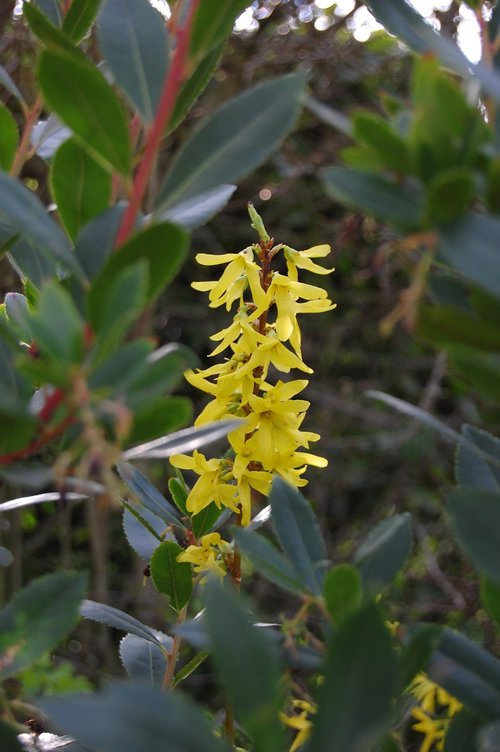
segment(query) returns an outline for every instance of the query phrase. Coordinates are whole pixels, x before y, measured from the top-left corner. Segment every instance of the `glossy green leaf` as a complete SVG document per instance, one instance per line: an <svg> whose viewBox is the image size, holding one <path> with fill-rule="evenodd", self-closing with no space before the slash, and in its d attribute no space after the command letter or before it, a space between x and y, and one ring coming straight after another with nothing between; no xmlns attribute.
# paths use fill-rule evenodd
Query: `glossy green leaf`
<svg viewBox="0 0 500 752"><path fill-rule="evenodd" d="M169 54L165 18L146 0L104 0L98 22L98 32L101 51L117 83L146 122L151 123L156 113L168 67Z"/></svg>
<svg viewBox="0 0 500 752"><path fill-rule="evenodd" d="M483 722L477 715L464 708L452 718L445 735L444 746L444 752L475 752L478 738L478 732Z"/></svg>
<svg viewBox="0 0 500 752"><path fill-rule="evenodd" d="M47 49L67 55L77 62L87 65L87 59L83 51L76 47L69 37L50 21L45 14L38 9L33 3L24 5L24 16L32 32Z"/></svg>
<svg viewBox="0 0 500 752"><path fill-rule="evenodd" d="M91 390L104 390L100 393L104 396L107 393L122 394L127 392L131 385L147 371L148 367L147 357L152 352L152 343L144 339L137 339L124 345L115 350L95 368L89 377L88 383Z"/></svg>
<svg viewBox="0 0 500 752"><path fill-rule="evenodd" d="M270 542L262 536L244 529L233 529L233 535L244 556L248 558L256 569L271 582L280 587L295 594L300 594L304 592L304 586L300 575L286 557Z"/></svg>
<svg viewBox="0 0 500 752"><path fill-rule="evenodd" d="M365 586L371 592L378 593L385 589L391 582L406 560L410 552L412 543L411 518L410 513L404 513L399 515L395 515L379 523L369 534L356 553L354 562L361 572Z"/></svg>
<svg viewBox="0 0 500 752"><path fill-rule="evenodd" d="M58 226L49 216L46 210L34 193L30 191L19 181L0 171L0 211L9 225L33 243L34 248L49 254L70 269L77 270L77 264L74 256L70 253L68 241Z"/></svg>
<svg viewBox="0 0 500 752"><path fill-rule="evenodd" d="M496 623L497 627L500 627L500 584L483 576L481 579L481 598L491 619Z"/></svg>
<svg viewBox="0 0 500 752"><path fill-rule="evenodd" d="M181 477L170 478L168 482L168 487L173 500L181 514L188 516L186 504L189 493L189 489L181 476Z"/></svg>
<svg viewBox="0 0 500 752"><path fill-rule="evenodd" d="M133 679L141 679L155 686L161 686L167 665L166 651L170 652L172 648L172 638L156 630L157 639L163 644L164 650L147 640L132 634L127 634L120 642L119 653L121 661L129 676Z"/></svg>
<svg viewBox="0 0 500 752"><path fill-rule="evenodd" d="M353 137L370 148L377 157L382 167L400 174L406 174L412 170L411 157L407 143L393 128L390 124L379 115L366 112L359 112L353 118Z"/></svg>
<svg viewBox="0 0 500 752"><path fill-rule="evenodd" d="M168 220L190 230L204 224L222 209L227 203L236 189L235 185L222 185L203 194L192 198L182 203L172 206L163 212L158 212L158 218L162 220Z"/></svg>
<svg viewBox="0 0 500 752"><path fill-rule="evenodd" d="M16 152L18 141L18 130L16 122L8 109L4 105L0 104L0 168L7 171L10 169Z"/></svg>
<svg viewBox="0 0 500 752"><path fill-rule="evenodd" d="M234 705L236 717L253 739L255 749L261 752L274 752L283 748L283 731L278 715L282 705L282 691L280 685L280 667L272 646L260 629L253 625L235 594L215 581L210 581L205 587L204 592L206 608L205 620L215 661L229 698Z"/></svg>
<svg viewBox="0 0 500 752"><path fill-rule="evenodd" d="M500 493L469 487L461 487L453 490L448 497L448 508L455 536L460 546L475 567L495 582L500 584Z"/></svg>
<svg viewBox="0 0 500 752"><path fill-rule="evenodd" d="M439 231L439 259L461 273L468 279L496 297L500 297L500 261L498 253L498 239L500 231L500 217L475 214L471 214Z"/></svg>
<svg viewBox="0 0 500 752"><path fill-rule="evenodd" d="M363 211L374 216L378 219L394 224L407 230L413 230L419 227L423 208L422 197L416 189L396 182L384 176L361 170L342 167L331 167L323 171L323 178L326 191L333 199L351 208Z"/></svg>
<svg viewBox="0 0 500 752"><path fill-rule="evenodd" d="M128 129L124 111L112 88L95 66L90 63L84 64L63 53L45 50L40 57L38 75L40 87L44 98L49 107L73 130L75 137L104 168L110 171L116 170L125 175L129 174L131 154ZM67 96L68 91L72 91L72 97Z"/></svg>
<svg viewBox="0 0 500 752"><path fill-rule="evenodd" d="M3 752L24 752L24 749L19 741L17 737L18 733L17 729L4 721L5 720L0 720L0 747Z"/></svg>
<svg viewBox="0 0 500 752"><path fill-rule="evenodd" d="M198 63L186 82L185 82L177 96L172 115L168 125L168 130L173 131L180 124L203 91L212 77L222 54L223 48L223 44L216 47Z"/></svg>
<svg viewBox="0 0 500 752"><path fill-rule="evenodd" d="M191 401L185 397L163 397L158 399L152 398L144 407L134 410L134 418L131 430L127 438L127 445L133 445L154 439L166 432L174 431L188 424L192 419L193 410Z"/></svg>
<svg viewBox="0 0 500 752"><path fill-rule="evenodd" d="M301 580L313 594L318 595L322 594L322 586L327 560L327 553L318 522L309 503L297 489L288 484L277 475L273 481L269 498L272 511L272 519L277 537L283 550L299 575Z"/></svg>
<svg viewBox="0 0 500 752"><path fill-rule="evenodd" d="M160 191L157 210L161 211L225 184L237 181L259 165L276 149L293 125L298 115L301 96L306 79L302 73L283 76L261 83L226 103L202 123L201 127L188 139L173 161L171 168Z"/></svg>
<svg viewBox="0 0 500 752"><path fill-rule="evenodd" d="M11 602L0 612L0 675L2 679L13 675L30 665L48 651L52 649L62 640L77 621L79 604L84 597L87 585L87 578L85 574L67 571L43 576L36 580L15 595Z"/></svg>
<svg viewBox="0 0 500 752"><path fill-rule="evenodd" d="M111 175L102 168L73 138L61 144L52 161L51 178L52 192L62 220L71 238L75 240L83 226L98 214L104 211L108 205L111 194Z"/></svg>
<svg viewBox="0 0 500 752"><path fill-rule="evenodd" d="M162 290L178 271L184 260L187 251L188 237L183 229L167 222L161 224L151 225L135 235L115 253L110 256L93 283L89 305L94 301L97 310L100 304L98 301L103 299L106 295L110 285L120 270L130 267L140 261L146 263L149 271L149 281L147 293L147 301L152 301Z"/></svg>
<svg viewBox="0 0 500 752"><path fill-rule="evenodd" d="M26 107L26 103L19 89L12 79L3 66L0 65L0 84L4 87Z"/></svg>
<svg viewBox="0 0 500 752"><path fill-rule="evenodd" d="M61 25L62 19L61 0L35 0L36 5L40 8L43 13L49 18L52 23L56 25Z"/></svg>
<svg viewBox="0 0 500 752"><path fill-rule="evenodd" d="M114 628L127 633L133 634L154 644L163 650L162 642L158 639L156 631L141 622L128 614L116 608L90 600L84 600L80 607L80 615L91 620Z"/></svg>
<svg viewBox="0 0 500 752"><path fill-rule="evenodd" d="M73 0L64 18L62 25L63 32L74 42L79 42L91 27L97 15L102 0Z"/></svg>
<svg viewBox="0 0 500 752"><path fill-rule="evenodd" d="M427 186L424 213L424 219L431 225L438 225L458 219L467 212L474 197L475 187L473 175L470 170L458 168L441 171L430 180Z"/></svg>
<svg viewBox="0 0 500 752"><path fill-rule="evenodd" d="M123 514L123 529L128 542L135 552L148 563L158 545L165 539L170 540L174 540L172 533L168 531L164 521L152 513L142 503L134 503L128 502Z"/></svg>
<svg viewBox="0 0 500 752"><path fill-rule="evenodd" d="M93 280L100 271L114 249L116 237L125 208L125 203L118 203L95 218L82 229L75 246L75 255L88 280Z"/></svg>
<svg viewBox="0 0 500 752"><path fill-rule="evenodd" d="M192 59L197 60L206 55L210 50L224 42L231 32L235 21L248 5L247 0L220 0L215 4L200 3L197 8L190 40L190 55Z"/></svg>
<svg viewBox="0 0 500 752"><path fill-rule="evenodd" d="M31 315L31 327L34 339L41 351L47 356L70 362L79 362L83 354L83 336L84 324L68 292L57 282L53 281L46 284L42 289L36 310Z"/></svg>
<svg viewBox="0 0 500 752"><path fill-rule="evenodd" d="M389 730L392 712L391 700L396 678L396 657L392 645L392 640L382 615L374 604L369 603L344 620L332 637L326 658L325 679L318 692L319 711L316 717L310 747L316 752L330 752L334 750L354 752L365 752L373 747Z"/></svg>
<svg viewBox="0 0 500 752"><path fill-rule="evenodd" d="M213 502L205 507L202 511L196 514L191 517L191 523L194 536L198 539L203 535L211 531L222 513L222 510L217 507Z"/></svg>
<svg viewBox="0 0 500 752"><path fill-rule="evenodd" d="M172 525L175 527L183 527L180 523L179 514L177 511L148 479L134 467L127 463L120 463L117 467L119 475L127 486L137 497L148 510L164 521L166 525Z"/></svg>
<svg viewBox="0 0 500 752"><path fill-rule="evenodd" d="M77 740L86 747L104 752L205 752L222 752L226 749L222 743L213 733L211 724L205 719L203 713L186 698L179 693L164 693L157 687L147 686L143 681L130 681L123 683L108 684L103 692L95 695L75 695L68 697L43 699L42 707L57 727Z"/></svg>
<svg viewBox="0 0 500 752"><path fill-rule="evenodd" d="M324 597L328 611L335 624L339 624L354 611L360 607L363 599L363 583L359 570L348 564L341 564L332 569L326 574L324 584Z"/></svg>
<svg viewBox="0 0 500 752"><path fill-rule="evenodd" d="M160 544L153 554L150 565L151 575L154 584L158 591L168 596L170 605L174 610L179 611L188 603L192 592L192 573L190 564L177 562L177 556L185 550L175 542L169 541Z"/></svg>
<svg viewBox="0 0 500 752"><path fill-rule="evenodd" d="M469 444L461 443L457 450L455 468L456 480L459 485L500 492L500 439L483 430L464 424L462 431L464 438L470 443L492 457L497 457L498 465L488 461L487 457L482 456L475 452L471 451Z"/></svg>

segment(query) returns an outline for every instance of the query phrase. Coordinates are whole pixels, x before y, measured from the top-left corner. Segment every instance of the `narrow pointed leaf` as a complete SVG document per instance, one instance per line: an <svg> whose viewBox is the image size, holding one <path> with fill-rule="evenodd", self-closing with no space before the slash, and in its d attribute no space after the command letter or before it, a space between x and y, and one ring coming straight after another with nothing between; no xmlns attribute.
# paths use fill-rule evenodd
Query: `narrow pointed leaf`
<svg viewBox="0 0 500 752"><path fill-rule="evenodd" d="M121 463L116 467L120 476L129 489L134 493L145 507L152 513L164 521L166 525L170 524L179 527L183 527L180 521L179 513L151 482L133 466L127 463Z"/></svg>
<svg viewBox="0 0 500 752"><path fill-rule="evenodd" d="M245 529L234 529L233 533L237 544L243 553L261 574L276 585L295 594L301 594L305 591L301 576L294 568L287 558L280 553L267 539L254 533L250 533Z"/></svg>
<svg viewBox="0 0 500 752"><path fill-rule="evenodd" d="M124 452L123 456L125 460L138 459L152 459L169 457L175 454L192 452L193 450L216 441L224 437L230 432L241 426L241 419L215 422L194 428L183 429L174 433L130 449Z"/></svg>
<svg viewBox="0 0 500 752"><path fill-rule="evenodd" d="M63 32L74 42L79 42L91 27L97 15L102 0L73 0L64 18L62 25Z"/></svg>
<svg viewBox="0 0 500 752"><path fill-rule="evenodd" d="M171 651L172 645L172 638L160 632L155 630L156 635L164 647L163 651L155 644L136 635L128 634L120 641L119 653L122 664L131 678L142 679L154 686L161 686L167 666L167 658L165 652Z"/></svg>
<svg viewBox="0 0 500 752"><path fill-rule="evenodd" d="M10 169L15 155L18 141L18 130L16 122L10 112L5 106L0 104L0 168L7 171Z"/></svg>
<svg viewBox="0 0 500 752"><path fill-rule="evenodd" d="M26 106L26 103L19 89L12 79L3 66L0 65L0 84L4 87L15 97L24 105Z"/></svg>
<svg viewBox="0 0 500 752"><path fill-rule="evenodd" d="M389 585L409 555L412 543L411 518L410 513L404 513L399 515L395 515L379 523L369 534L366 540L357 551L354 560L362 575L365 586L371 593L379 593Z"/></svg>
<svg viewBox="0 0 500 752"><path fill-rule="evenodd" d="M97 622L137 636L146 640L158 646L163 650L163 645L156 635L156 631L142 623L133 617L120 610L113 607L90 600L84 600L80 607L80 614L84 617Z"/></svg>

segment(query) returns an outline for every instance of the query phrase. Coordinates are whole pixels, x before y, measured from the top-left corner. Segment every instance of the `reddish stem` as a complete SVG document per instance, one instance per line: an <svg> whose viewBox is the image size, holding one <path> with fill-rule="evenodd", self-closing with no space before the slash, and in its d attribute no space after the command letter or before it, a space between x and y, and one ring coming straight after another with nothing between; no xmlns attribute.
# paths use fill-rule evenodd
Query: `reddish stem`
<svg viewBox="0 0 500 752"><path fill-rule="evenodd" d="M47 399L42 409L39 414L39 417L42 421L47 422L50 420L58 406L60 405L63 400L65 396L64 392L60 389L56 389Z"/></svg>
<svg viewBox="0 0 500 752"><path fill-rule="evenodd" d="M42 107L42 100L40 94L28 112L27 110L25 123L20 142L12 165L10 171L10 175L14 177L18 176L27 158L29 151L32 132L40 114Z"/></svg>
<svg viewBox="0 0 500 752"><path fill-rule="evenodd" d="M32 455L48 444L63 433L67 428L75 422L75 416L69 415L53 428L43 432L41 436L25 447L0 456L0 465L5 465L9 464L13 461L26 458Z"/></svg>
<svg viewBox="0 0 500 752"><path fill-rule="evenodd" d="M132 232L134 227L136 218L142 203L166 127L173 111L177 96L186 73L192 25L199 0L192 0L190 8L184 25L175 29L177 43L171 65L165 83L156 116L149 130L144 153L134 180L131 198L122 220L117 236L116 243L117 248L125 242Z"/></svg>

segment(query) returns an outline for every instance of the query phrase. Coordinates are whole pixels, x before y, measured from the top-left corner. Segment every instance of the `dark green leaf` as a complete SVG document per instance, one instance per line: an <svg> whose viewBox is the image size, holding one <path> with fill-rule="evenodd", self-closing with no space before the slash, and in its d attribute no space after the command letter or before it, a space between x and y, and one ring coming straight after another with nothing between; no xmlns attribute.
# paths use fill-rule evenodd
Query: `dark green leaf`
<svg viewBox="0 0 500 752"><path fill-rule="evenodd" d="M483 722L478 716L464 708L458 714L453 717L446 733L444 744L444 752L475 752L477 749L476 742L478 738L478 731Z"/></svg>
<svg viewBox="0 0 500 752"><path fill-rule="evenodd" d="M218 520L222 513L222 510L217 507L213 502L204 508L201 512L192 516L191 520L192 528L194 536L198 539L203 535L211 530Z"/></svg>
<svg viewBox="0 0 500 752"><path fill-rule="evenodd" d="M427 341L440 347L446 347L450 344L455 344L469 346L479 349L490 350L500 347L500 334L497 327L487 321L482 321L479 317L458 309L440 304L436 306L424 306L420 308L418 321L416 330L418 335Z"/></svg>
<svg viewBox="0 0 500 752"><path fill-rule="evenodd" d="M391 637L384 623L383 617L375 605L369 603L345 620L334 634L329 647L326 660L325 679L318 693L319 708L312 735L311 748L315 752L330 752L334 750L354 752L365 752L373 747L389 730L391 718L391 699L396 677L396 657L393 650Z"/></svg>
<svg viewBox="0 0 500 752"><path fill-rule="evenodd" d="M421 219L423 204L421 194L415 189L380 175L361 170L342 167L332 167L323 171L324 182L327 193L335 200L351 208L363 211L373 215L377 218L408 230L418 229Z"/></svg>
<svg viewBox="0 0 500 752"><path fill-rule="evenodd" d="M180 683L191 675L206 659L210 654L206 651L200 651L186 664L178 671L172 684L173 688L177 687Z"/></svg>
<svg viewBox="0 0 500 752"><path fill-rule="evenodd" d="M130 464L126 463L120 463L117 467L118 473L127 486L137 497L146 508L155 515L164 521L166 525L172 525L176 527L183 527L180 522L178 512L146 477Z"/></svg>
<svg viewBox="0 0 500 752"><path fill-rule="evenodd" d="M84 600L80 607L80 615L91 620L137 636L150 642L157 646L163 651L163 646L157 635L156 631L142 623L133 617L120 610L110 606L89 600Z"/></svg>
<svg viewBox="0 0 500 752"><path fill-rule="evenodd" d="M497 583L483 576L481 579L481 597L491 619L495 622L498 627L500 627L500 584Z"/></svg>
<svg viewBox="0 0 500 752"><path fill-rule="evenodd" d="M412 168L410 155L407 143L393 128L390 124L379 115L366 112L360 112L353 117L353 136L371 149L377 157L381 167L402 174L410 173Z"/></svg>
<svg viewBox="0 0 500 752"><path fill-rule="evenodd" d="M190 230L204 224L222 209L226 204L236 189L235 185L222 185L207 192L189 199L183 203L177 204L158 214L159 219L171 221L185 228Z"/></svg>
<svg viewBox="0 0 500 752"><path fill-rule="evenodd" d="M464 168L454 168L441 171L430 180L427 186L424 213L424 219L430 225L438 225L458 219L466 213L474 197L475 189L474 180L472 172Z"/></svg>
<svg viewBox="0 0 500 752"><path fill-rule="evenodd" d="M157 399L151 398L148 404L141 408L134 409L134 418L131 430L127 437L126 445L132 445L154 439L166 432L176 430L189 423L192 418L192 403L187 397L165 397Z"/></svg>
<svg viewBox="0 0 500 752"><path fill-rule="evenodd" d="M74 270L77 262L69 251L67 239L57 225L48 215L45 209L36 196L19 181L0 171L0 214L14 229L19 231L34 244L35 248L40 247L44 249L67 267Z"/></svg>
<svg viewBox="0 0 500 752"><path fill-rule="evenodd" d="M288 484L277 475L273 481L269 498L271 506L273 524L280 544L304 584L313 594L318 595L322 594L322 586L327 560L327 553L318 522L309 503L297 489Z"/></svg>
<svg viewBox="0 0 500 752"><path fill-rule="evenodd" d="M408 512L399 515L395 515L379 523L369 534L366 540L356 552L354 562L361 572L365 586L371 592L378 593L385 589L391 582L408 557L412 546L411 516Z"/></svg>
<svg viewBox="0 0 500 752"><path fill-rule="evenodd" d="M43 576L33 582L15 595L11 602L0 612L0 677L5 678L13 675L28 666L57 645L75 624L78 617L78 608L85 594L88 579L85 574L66 571Z"/></svg>
<svg viewBox="0 0 500 752"><path fill-rule="evenodd" d="M244 11L248 4L245 0L220 0L215 4L200 3L197 8L190 40L190 57L196 61L203 57L215 47L223 43L232 31L236 18Z"/></svg>
<svg viewBox="0 0 500 752"><path fill-rule="evenodd" d="M189 493L189 490L182 477L175 477L168 480L168 487L173 500L177 507L183 515L188 515L186 504Z"/></svg>
<svg viewBox="0 0 500 752"><path fill-rule="evenodd" d="M146 373L134 384L132 392L129 396L129 402L135 409L145 402L150 402L154 397L168 393L181 384L183 380L183 373L188 368L192 368L198 366L198 360L192 351L186 347L176 344L168 344L152 352L148 358L148 368Z"/></svg>
<svg viewBox="0 0 500 752"><path fill-rule="evenodd" d="M410 632L409 639L404 642L399 661L398 678L398 689L402 694L410 685L417 673L424 671L432 655L440 640L440 626L433 624L420 624L415 626Z"/></svg>
<svg viewBox="0 0 500 752"><path fill-rule="evenodd" d="M439 231L439 259L461 273L468 279L496 297L500 297L500 261L498 251L498 239L500 231L500 218L496 217L476 214L472 213L462 219L453 223Z"/></svg>
<svg viewBox="0 0 500 752"><path fill-rule="evenodd" d="M175 130L185 117L193 105L205 88L214 73L223 51L223 46L219 45L201 60L182 87L177 97L172 115L167 128L171 131Z"/></svg>
<svg viewBox="0 0 500 752"><path fill-rule="evenodd" d="M142 338L127 343L111 353L90 375L88 383L90 388L94 390L105 390L105 392L120 393L127 392L130 386L148 370L147 356L152 352L152 343Z"/></svg>
<svg viewBox="0 0 500 752"><path fill-rule="evenodd" d="M63 32L74 42L79 42L91 27L97 15L102 0L73 0L64 18L62 25Z"/></svg>
<svg viewBox="0 0 500 752"><path fill-rule="evenodd" d="M144 505L128 503L123 514L123 528L128 542L137 554L146 561L149 562L155 550L163 539L174 540L172 534L168 532L164 521L149 511Z"/></svg>
<svg viewBox="0 0 500 752"><path fill-rule="evenodd" d="M0 720L0 747L3 752L23 752L24 749L19 742L17 737L18 731L12 726L8 724L3 720Z"/></svg>
<svg viewBox="0 0 500 752"><path fill-rule="evenodd" d="M31 328L34 340L45 355L71 362L79 362L83 354L83 332L84 324L69 294L61 285L54 281L46 284L42 289L36 310L31 315Z"/></svg>
<svg viewBox="0 0 500 752"><path fill-rule="evenodd" d="M450 345L448 351L453 368L476 392L490 400L500 402L500 356L497 352L489 353L470 347Z"/></svg>
<svg viewBox="0 0 500 752"><path fill-rule="evenodd" d="M331 617L336 624L340 623L354 611L360 607L363 599L363 583L359 570L348 564L342 564L336 566L326 574L324 584L324 595L328 611Z"/></svg>
<svg viewBox="0 0 500 752"><path fill-rule="evenodd" d="M149 276L149 282L147 296L148 301L152 301L162 290L167 283L175 276L184 260L187 251L188 239L186 232L176 225L167 222L159 224L152 225L137 233L124 245L120 247L119 251L110 256L94 281L91 295L96 299L102 299L106 294L112 281L120 270L130 267L140 261L148 264Z"/></svg>
<svg viewBox="0 0 500 752"><path fill-rule="evenodd" d="M474 487L492 491L500 491L500 466L489 463L486 458L472 451L467 444L461 443L457 450L455 470L457 483L464 486ZM487 432L469 425L463 425L462 432L466 440L493 457L497 457L500 465L500 440Z"/></svg>
<svg viewBox="0 0 500 752"><path fill-rule="evenodd" d="M24 15L32 32L42 43L47 49L66 54L77 62L81 62L83 65L87 65L87 59L84 53L73 44L69 37L53 24L33 3L24 5Z"/></svg>
<svg viewBox="0 0 500 752"><path fill-rule="evenodd" d="M18 130L16 122L8 109L4 105L0 104L0 169L8 171L12 164L16 152L18 141Z"/></svg>
<svg viewBox="0 0 500 752"><path fill-rule="evenodd" d="M47 698L42 702L43 709L52 719L57 727L91 749L108 752L223 752L226 748L213 733L212 727L194 705L178 693L166 693L155 687L149 687L142 682L110 683L102 693L95 695L75 695L64 698Z"/></svg>
<svg viewBox="0 0 500 752"><path fill-rule="evenodd" d="M205 587L206 614L205 619L214 657L224 685L230 699L234 705L236 716L253 739L255 749L261 752L274 752L283 748L283 732L278 717L282 704L279 665L271 645L262 632L250 622L248 613L242 608L235 595L215 581L210 581Z"/></svg>
<svg viewBox="0 0 500 752"><path fill-rule="evenodd" d="M97 276L114 247L117 233L125 208L125 204L118 203L95 218L82 229L75 246L75 254L83 271L89 280L93 280Z"/></svg>
<svg viewBox="0 0 500 752"><path fill-rule="evenodd" d="M134 107L139 111L145 121L149 123L153 121L159 103L168 66L169 54L165 21L161 14L146 0L104 0L98 23L99 41L102 54L108 65L116 82L126 94Z"/></svg>
<svg viewBox="0 0 500 752"><path fill-rule="evenodd" d="M120 642L119 652L121 661L128 674L132 678L145 680L154 686L161 686L167 666L166 652L170 652L172 647L172 638L158 631L155 631L159 641L164 645L164 650L147 640L132 634L127 634Z"/></svg>
<svg viewBox="0 0 500 752"><path fill-rule="evenodd" d="M54 24L57 26L61 24L62 18L61 4L60 0L35 0L36 4L50 20Z"/></svg>
<svg viewBox="0 0 500 752"><path fill-rule="evenodd" d="M296 594L302 594L304 590L302 579L291 563L265 538L255 533L251 533L244 529L233 529L235 539L243 554L250 560L254 567L270 581L282 588Z"/></svg>
<svg viewBox="0 0 500 752"><path fill-rule="evenodd" d="M68 55L58 52L44 51L40 57L38 74L40 86L45 100L51 109L71 128L83 147L110 172L114 169L125 175L129 173L131 154L128 129L124 111L113 90L99 71L89 63L78 62ZM67 96L68 91L72 91L72 97Z"/></svg>
<svg viewBox="0 0 500 752"><path fill-rule="evenodd" d="M105 210L108 205L111 194L111 175L104 170L74 139L69 139L60 146L53 159L51 171L51 182L52 192L62 220L71 238L75 240L81 229L95 216Z"/></svg>
<svg viewBox="0 0 500 752"><path fill-rule="evenodd" d="M201 126L185 144L176 157L161 189L157 209L158 213L225 184L235 182L262 163L278 146L293 125L299 111L300 98L305 82L304 74L300 73L280 77L261 83L226 103L210 117L204 120Z"/></svg>
<svg viewBox="0 0 500 752"><path fill-rule="evenodd" d="M31 316L26 297L20 293L12 292L6 294L4 303L9 325L13 328L20 339L27 343L31 343L32 335L30 321Z"/></svg>
<svg viewBox="0 0 500 752"><path fill-rule="evenodd" d="M466 487L460 487L452 491L448 498L448 507L455 536L460 546L471 561L473 565L495 582L500 584L500 493Z"/></svg>
<svg viewBox="0 0 500 752"><path fill-rule="evenodd" d="M185 550L175 542L168 541L160 544L153 554L150 565L152 579L158 591L168 596L171 607L177 611L181 610L189 601L192 591L192 573L190 564L177 562L177 556Z"/></svg>

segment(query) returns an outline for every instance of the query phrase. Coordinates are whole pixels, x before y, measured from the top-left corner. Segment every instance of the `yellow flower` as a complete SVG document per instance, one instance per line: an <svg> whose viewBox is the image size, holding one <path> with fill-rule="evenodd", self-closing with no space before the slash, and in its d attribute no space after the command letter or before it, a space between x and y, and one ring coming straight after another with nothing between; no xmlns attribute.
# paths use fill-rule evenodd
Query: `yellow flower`
<svg viewBox="0 0 500 752"><path fill-rule="evenodd" d="M213 501L220 509L224 506L238 512L237 500L235 496L235 486L226 481L232 477L230 471L230 461L223 459L213 459L207 460L203 454L195 450L192 457L180 454L172 456L170 460L171 464L178 468L193 471L200 476L191 490L186 501L186 509L193 514L197 514Z"/></svg>
<svg viewBox="0 0 500 752"><path fill-rule="evenodd" d="M412 711L412 715L418 722L412 725L412 729L424 735L420 752L430 752L430 750L442 750L444 737L451 718L462 708L462 704L429 678L423 673L419 673L415 678L411 690L413 696L420 702Z"/></svg>
<svg viewBox="0 0 500 752"><path fill-rule="evenodd" d="M421 707L417 707L412 710L412 715L418 722L412 725L412 729L425 736L418 752L429 752L433 749L440 749L440 744L443 740L448 722L446 719L442 720L435 719L428 715Z"/></svg>
<svg viewBox="0 0 500 752"><path fill-rule="evenodd" d="M219 533L214 532L202 536L199 546L191 545L184 551L177 556L177 561L192 564L196 574L205 573L205 576L200 580L201 584L205 582L210 574L215 574L218 578L223 578L226 573L225 563L221 557L221 548L226 544L223 542Z"/></svg>
<svg viewBox="0 0 500 752"><path fill-rule="evenodd" d="M331 251L330 245L322 244L305 250L299 251L293 249L285 245L284 252L287 263L288 275L291 279L298 280L297 268L303 269L315 273L323 275L329 274L333 272L335 268L327 269L318 265L311 261L312 258L326 257Z"/></svg>
<svg viewBox="0 0 500 752"><path fill-rule="evenodd" d="M293 743L288 752L294 752L307 741L311 734L313 723L308 719L308 715L316 713L316 706L304 700L294 700L292 703L293 707L300 710L299 714L290 716L280 713L280 717L283 723L292 728L298 731Z"/></svg>
<svg viewBox="0 0 500 752"><path fill-rule="evenodd" d="M254 303L264 311L267 307L267 299L260 281L260 268L254 260L254 247L248 247L239 253L217 254L219 255L198 253L196 259L200 264L209 266L229 263L218 281L192 283L193 288L202 291L209 291L210 307L216 307L226 304L226 309L230 310L233 302L239 298L243 304L242 296L248 285L251 290Z"/></svg>

